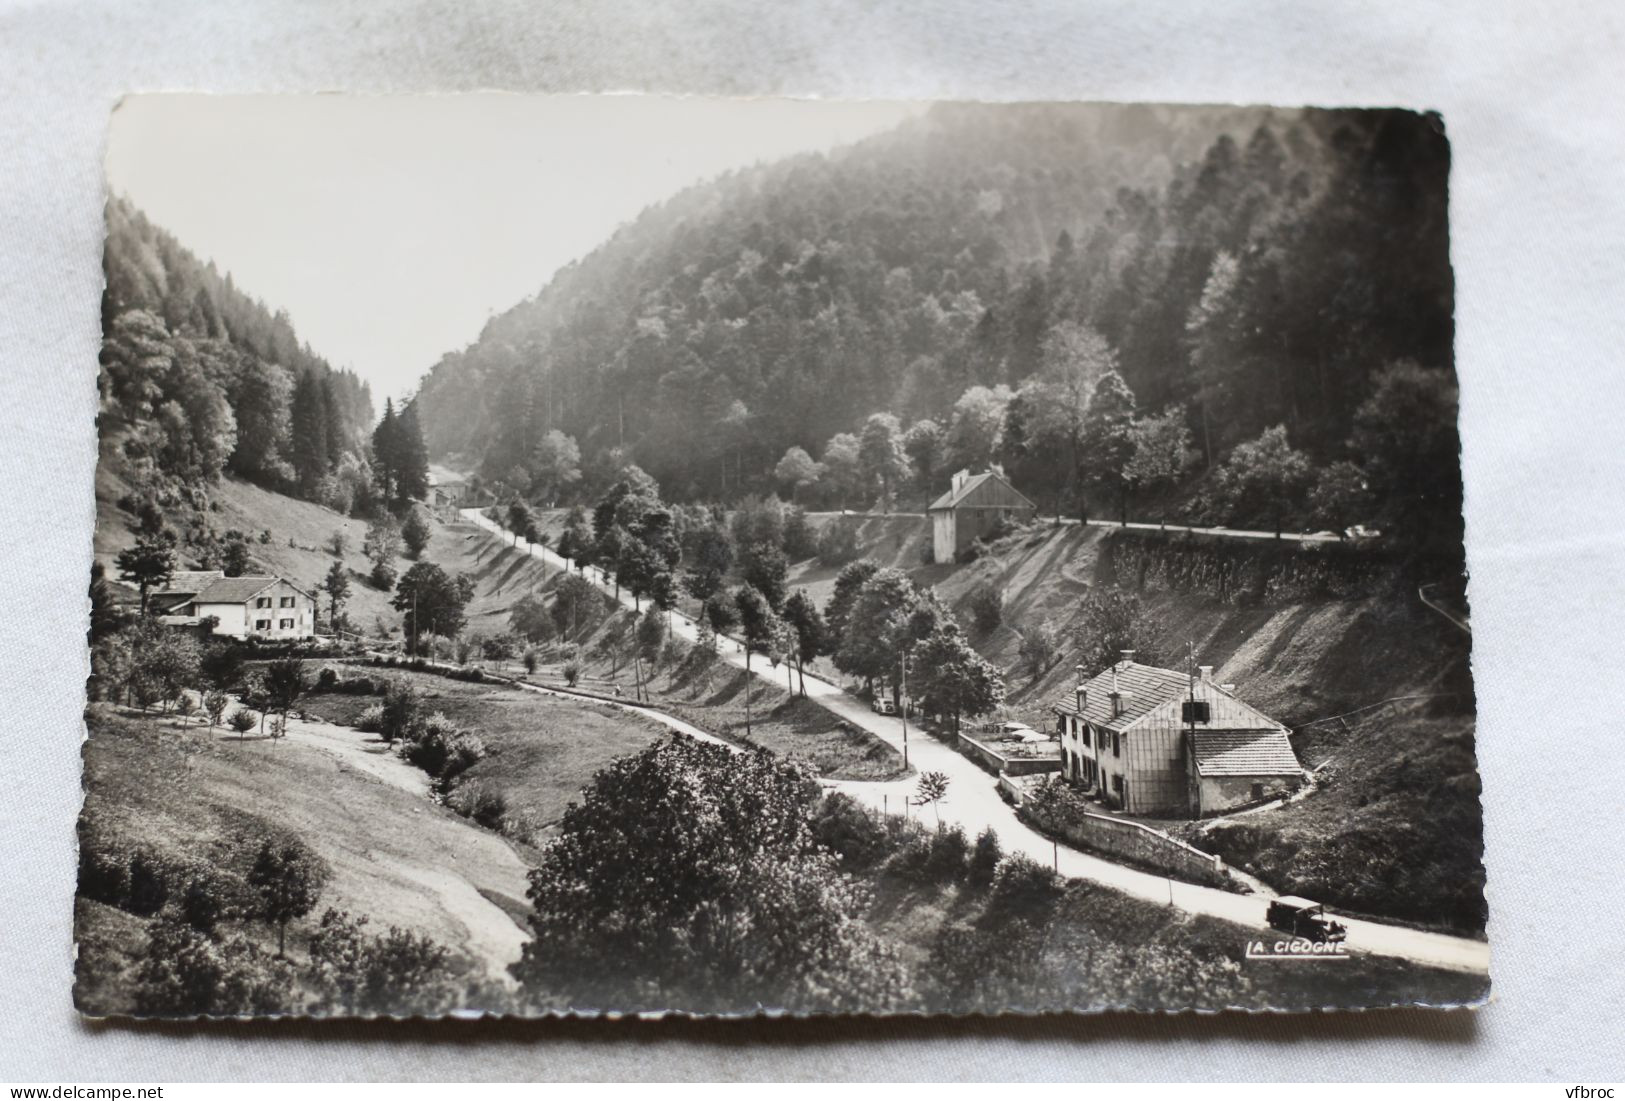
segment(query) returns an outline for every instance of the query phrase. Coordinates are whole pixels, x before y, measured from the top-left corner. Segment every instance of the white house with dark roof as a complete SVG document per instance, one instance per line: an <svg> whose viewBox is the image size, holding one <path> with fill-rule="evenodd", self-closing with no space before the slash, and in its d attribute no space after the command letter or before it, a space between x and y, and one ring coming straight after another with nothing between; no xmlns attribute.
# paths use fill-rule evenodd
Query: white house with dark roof
<svg viewBox="0 0 1625 1101"><path fill-rule="evenodd" d="M1128 813L1137 815L1195 817L1247 804L1296 789L1303 775L1284 726L1235 697L1233 686L1214 683L1210 665L1193 674L1143 665L1124 659L1087 681L1080 666L1076 690L1053 705L1061 738L1062 776Z"/></svg>
<svg viewBox="0 0 1625 1101"><path fill-rule="evenodd" d="M219 570L177 572L162 589L151 594L151 604L163 622L181 626L198 624L207 617L215 617L214 634L236 638L284 639L313 637L315 630L316 603L313 595L285 580L274 576L227 577Z"/></svg>
<svg viewBox="0 0 1625 1101"><path fill-rule="evenodd" d="M1036 504L1019 492L995 469L974 475L963 469L952 476L950 489L932 503L927 510L933 528L933 561L939 564L953 563L967 547L1008 520L1030 520L1037 512Z"/></svg>

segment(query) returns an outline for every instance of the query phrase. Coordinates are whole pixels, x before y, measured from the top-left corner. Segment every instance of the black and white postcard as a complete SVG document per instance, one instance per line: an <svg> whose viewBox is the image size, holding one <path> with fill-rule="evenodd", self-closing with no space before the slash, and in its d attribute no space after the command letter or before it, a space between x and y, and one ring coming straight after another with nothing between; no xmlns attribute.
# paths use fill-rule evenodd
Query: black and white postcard
<svg viewBox="0 0 1625 1101"><path fill-rule="evenodd" d="M1413 110L1051 103L1002 104L481 95L431 97L146 95L125 98L110 121L83 809L80 822L74 1003L88 1017L1007 1013L1481 1005L1490 991L1465 563L1445 120Z"/></svg>

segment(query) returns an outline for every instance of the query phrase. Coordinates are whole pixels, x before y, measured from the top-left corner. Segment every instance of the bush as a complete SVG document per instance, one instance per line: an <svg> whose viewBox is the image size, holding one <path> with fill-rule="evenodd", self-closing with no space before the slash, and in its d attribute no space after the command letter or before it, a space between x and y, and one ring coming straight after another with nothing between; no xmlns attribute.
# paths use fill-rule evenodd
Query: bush
<svg viewBox="0 0 1625 1101"><path fill-rule="evenodd" d="M931 837L929 852L926 863L926 871L937 882L947 882L963 878L970 853L970 844L962 828L956 824L948 828L936 830Z"/></svg>
<svg viewBox="0 0 1625 1101"><path fill-rule="evenodd" d="M489 829L501 831L508 814L509 806L505 796L498 792L472 785L455 793L448 801L448 805L458 813Z"/></svg>
<svg viewBox="0 0 1625 1101"><path fill-rule="evenodd" d="M1026 920L1038 925L1046 920L1062 892L1060 880L1053 870L1021 854L1012 854L999 863L994 875L986 913L989 918Z"/></svg>
<svg viewBox="0 0 1625 1101"><path fill-rule="evenodd" d="M884 868L887 873L908 882L923 885L930 885L938 881L931 867L931 837L924 828L912 822L906 831L896 838L898 845Z"/></svg>
<svg viewBox="0 0 1625 1101"><path fill-rule="evenodd" d="M79 871L77 893L84 897L118 908L126 908L128 904L131 854L122 847L92 835L81 836L79 856Z"/></svg>
<svg viewBox="0 0 1625 1101"><path fill-rule="evenodd" d="M970 595L968 603L973 623L977 631L986 634L998 628L1003 623L1003 599L1001 594L994 586L984 583L977 586Z"/></svg>
<svg viewBox="0 0 1625 1101"><path fill-rule="evenodd" d="M841 567L859 558L858 524L845 518L837 518L824 525L817 537L817 558L822 564L832 567Z"/></svg>
<svg viewBox="0 0 1625 1101"><path fill-rule="evenodd" d="M790 506L785 510L783 548L790 561L800 561L814 556L819 553L818 537L806 517L805 511L798 506Z"/></svg>
<svg viewBox="0 0 1625 1101"><path fill-rule="evenodd" d="M997 835L991 827L986 827L978 836L969 858L967 867L968 877L973 884L979 887L985 887L991 884L1003 855L1002 848Z"/></svg>
<svg viewBox="0 0 1625 1101"><path fill-rule="evenodd" d="M331 1006L347 1013L429 1014L442 1012L452 1006L457 993L451 982L449 953L431 940L392 927L384 936L372 937L365 932L367 917L352 918L346 911L326 910L310 943L313 982Z"/></svg>
<svg viewBox="0 0 1625 1101"><path fill-rule="evenodd" d="M437 713L414 723L406 736L407 744L404 755L408 761L446 784L483 758L487 752L477 736L455 727L445 715Z"/></svg>
<svg viewBox="0 0 1625 1101"><path fill-rule="evenodd" d="M369 580L374 588L387 592L394 587L398 574L394 567L386 562L376 562L370 572Z"/></svg>
<svg viewBox="0 0 1625 1101"><path fill-rule="evenodd" d="M135 849L130 858L128 876L128 892L125 903L125 910L141 916L150 916L159 912L169 900L169 883L165 868L155 855L144 849Z"/></svg>
<svg viewBox="0 0 1625 1101"><path fill-rule="evenodd" d="M388 744L405 736L416 720L420 709L420 696L416 689L406 680L398 680L388 685L385 690L378 732Z"/></svg>
<svg viewBox="0 0 1625 1101"><path fill-rule="evenodd" d="M254 711L244 708L239 708L231 714L228 721L231 728L240 735L245 734L253 729L260 719Z"/></svg>
<svg viewBox="0 0 1625 1101"><path fill-rule="evenodd" d="M831 792L822 800L812 824L813 836L817 843L840 856L846 868L853 871L867 871L884 861L895 849L894 840L877 815L843 793Z"/></svg>
<svg viewBox="0 0 1625 1101"><path fill-rule="evenodd" d="M140 1013L161 1016L190 1016L204 1014L223 1016L276 1014L292 1009L293 968L284 960L269 958L252 945L238 938L218 939L179 922L166 920L155 923L136 973L135 1003Z"/></svg>
<svg viewBox="0 0 1625 1101"><path fill-rule="evenodd" d="M364 733L381 733L383 729L385 710L383 704L373 704L364 709L357 717L354 722L354 728L358 731Z"/></svg>
<svg viewBox="0 0 1625 1101"><path fill-rule="evenodd" d="M220 923L246 915L250 909L246 887L242 880L235 875L212 867L204 866L192 870L180 892L179 911L182 920L192 928L205 932L213 931Z"/></svg>

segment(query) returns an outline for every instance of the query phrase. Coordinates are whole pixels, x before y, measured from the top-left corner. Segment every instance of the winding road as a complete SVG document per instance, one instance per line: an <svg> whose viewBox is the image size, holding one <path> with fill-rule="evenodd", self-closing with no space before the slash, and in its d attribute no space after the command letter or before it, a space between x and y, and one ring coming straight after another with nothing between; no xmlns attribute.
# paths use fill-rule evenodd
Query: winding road
<svg viewBox="0 0 1625 1101"><path fill-rule="evenodd" d="M1134 897L1167 904L1193 914L1206 914L1264 932L1268 895L1240 894L1175 880L1120 865L1056 843L1020 821L981 768L945 744L915 729L907 732L907 759L914 769L941 772L949 778L949 794L939 805L943 821L960 825L971 837L991 826L1007 852L1020 852L1069 876L1108 885ZM1337 915L1348 927L1350 949L1463 971L1488 973L1488 942ZM906 738L901 719L880 715L835 684L808 673L805 679L807 696L846 722L874 735L901 752ZM914 785L912 778L889 782L833 781L825 785L874 807L907 814ZM547 548L519 540L520 550L561 569L570 568L566 560ZM700 629L690 617L672 612L672 630L687 641L698 641ZM510 536L478 509L462 509L461 517L505 539ZM726 640L721 658L742 669L746 660L735 639ZM597 568L587 567L584 574L606 592L614 592L614 584ZM776 684L779 673L762 660L751 664L751 672ZM636 709L678 729L689 725L642 707ZM623 592L620 601L628 608L634 607L630 595Z"/></svg>

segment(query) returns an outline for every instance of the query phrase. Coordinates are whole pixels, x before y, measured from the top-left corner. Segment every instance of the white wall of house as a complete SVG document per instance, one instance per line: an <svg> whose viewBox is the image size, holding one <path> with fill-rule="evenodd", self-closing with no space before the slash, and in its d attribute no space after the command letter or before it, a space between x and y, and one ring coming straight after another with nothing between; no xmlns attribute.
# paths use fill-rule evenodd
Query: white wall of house
<svg viewBox="0 0 1625 1101"><path fill-rule="evenodd" d="M246 636L248 624L245 605L235 604L200 604L195 606L197 617L215 616L220 621L212 633L241 639Z"/></svg>
<svg viewBox="0 0 1625 1101"><path fill-rule="evenodd" d="M315 609L313 599L286 582L280 580L243 604L197 604L197 616L217 616L220 622L213 633L241 639L250 637L268 639L308 638L315 634Z"/></svg>

